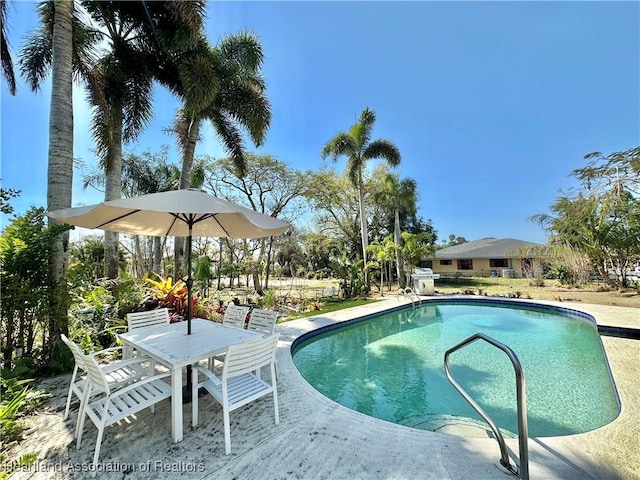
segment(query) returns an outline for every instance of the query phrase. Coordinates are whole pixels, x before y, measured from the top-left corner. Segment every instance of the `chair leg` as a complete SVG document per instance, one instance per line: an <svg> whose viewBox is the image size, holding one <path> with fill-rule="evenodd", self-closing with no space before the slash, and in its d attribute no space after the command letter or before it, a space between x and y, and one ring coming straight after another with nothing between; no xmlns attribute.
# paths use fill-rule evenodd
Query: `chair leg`
<svg viewBox="0 0 640 480"><path fill-rule="evenodd" d="M94 469L93 467L92 477L94 477L97 470L97 465L103 437L104 429L104 422L103 420L98 428L98 437L97 437L93 463Z"/></svg>
<svg viewBox="0 0 640 480"><path fill-rule="evenodd" d="M278 405L277 384L275 378L272 379L273 391L274 412L275 418L275 424L278 425L279 423L279 409ZM275 362L271 363L272 367L271 371L272 377L277 377L276 368Z"/></svg>
<svg viewBox="0 0 640 480"><path fill-rule="evenodd" d="M84 412L80 412L80 417L78 420L76 428L76 445L77 449L80 449L84 426L84 416L85 418Z"/></svg>
<svg viewBox="0 0 640 480"><path fill-rule="evenodd" d="M77 364L76 366L75 364L71 379L71 381L67 398L66 406L63 418L65 421L68 417L69 412L70 408L70 404L73 392L73 386L76 379L78 368Z"/></svg>
<svg viewBox="0 0 640 480"><path fill-rule="evenodd" d="M197 426L199 421L198 414L198 372L196 368L192 368L192 426Z"/></svg>
<svg viewBox="0 0 640 480"><path fill-rule="evenodd" d="M223 406L224 429L225 441L225 452L227 455L230 454L231 449L230 438L230 423L229 412L227 408Z"/></svg>

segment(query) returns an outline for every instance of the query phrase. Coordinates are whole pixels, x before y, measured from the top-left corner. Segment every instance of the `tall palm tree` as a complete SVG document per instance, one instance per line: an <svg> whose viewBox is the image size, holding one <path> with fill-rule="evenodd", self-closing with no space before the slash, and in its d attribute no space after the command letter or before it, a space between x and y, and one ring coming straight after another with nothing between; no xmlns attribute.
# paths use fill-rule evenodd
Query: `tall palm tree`
<svg viewBox="0 0 640 480"><path fill-rule="evenodd" d="M72 96L73 74L73 63L72 59L73 45L72 27L74 7L73 2L65 0L56 0L54 4L54 17L52 37L52 86L49 128L47 208L51 210L70 207L72 198L73 162L73 105ZM60 335L68 334L66 273L67 269L69 233L67 230L57 241L50 264L56 292L51 300L52 312L49 323L50 343L51 347L50 360L53 361L62 345Z"/></svg>
<svg viewBox="0 0 640 480"><path fill-rule="evenodd" d="M95 109L92 127L101 161L106 171L105 199L109 200L121 197L122 143L136 138L151 117L151 89L153 78L157 75L158 57L171 57L188 48L200 37L204 12L204 1L177 2L168 1L158 2L96 2L85 0L76 3L86 11L87 24L83 23L76 16L67 31L73 32L73 72L85 81L90 100ZM32 88L37 90L51 67L52 29L55 17L51 2L44 2L40 8L42 28L30 37L23 51L21 67ZM117 233L105 232L105 275L112 278L118 275ZM56 1L54 5L75 5L69 1ZM97 51L102 55L97 59L92 55Z"/></svg>
<svg viewBox="0 0 640 480"><path fill-rule="evenodd" d="M96 77L100 78L99 88L90 89L90 100L97 110L91 123L101 161L106 173L105 200L119 199L122 194L122 144L134 140L146 126L152 115L151 97L153 80L157 75L157 56L171 56L189 48L198 39L202 26L204 2L82 2L92 19L100 29L109 48L95 66ZM105 276L109 278L118 277L118 234L105 231Z"/></svg>
<svg viewBox="0 0 640 480"><path fill-rule="evenodd" d="M359 120L346 132L339 133L328 142L322 149L322 157L331 156L335 162L339 156L347 156L346 170L349 178L358 191L359 210L362 246L362 255L366 278L366 266L367 262L366 253L368 242L368 230L364 197L363 176L367 161L374 159L385 159L390 166L395 167L400 164L401 160L400 152L395 144L388 140L382 139L371 141L371 135L375 119L375 112L366 107L361 113Z"/></svg>
<svg viewBox="0 0 640 480"><path fill-rule="evenodd" d="M11 95L16 95L16 84L12 58L9 49L8 37L6 29L7 8L8 4L6 0L0 0L0 57L2 65L2 74L6 81Z"/></svg>
<svg viewBox="0 0 640 480"><path fill-rule="evenodd" d="M266 94L266 85L261 72L263 57L262 47L257 37L248 31L224 37L215 47L211 47L205 39L201 38L197 46L172 62L168 62L162 67L163 75L159 80L174 92L184 103L177 113L174 128L182 154L182 165L180 188L190 188L190 172L194 161L196 144L200 137L202 122L209 121L232 159L240 178L246 173L246 158L242 130L246 131L255 145L259 146L263 143L271 121L271 106ZM181 239L176 239L175 267L178 274L181 270L182 256Z"/></svg>

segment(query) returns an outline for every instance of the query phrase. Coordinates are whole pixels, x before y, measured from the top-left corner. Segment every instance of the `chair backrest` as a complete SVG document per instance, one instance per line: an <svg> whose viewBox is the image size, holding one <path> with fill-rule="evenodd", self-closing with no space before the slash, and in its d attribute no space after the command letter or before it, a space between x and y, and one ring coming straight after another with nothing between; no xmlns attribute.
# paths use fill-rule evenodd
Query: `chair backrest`
<svg viewBox="0 0 640 480"><path fill-rule="evenodd" d="M128 327L129 331L139 328L160 324L170 323L168 308L161 308L161 309L139 312L133 312L126 315Z"/></svg>
<svg viewBox="0 0 640 480"><path fill-rule="evenodd" d="M87 373L87 379L91 389L91 393L99 392L103 392L109 395L110 393L109 385L104 373L94 356L81 354L81 359L84 369Z"/></svg>
<svg viewBox="0 0 640 480"><path fill-rule="evenodd" d="M69 348L73 354L76 365L76 367L79 367L86 371L83 358L84 357L84 353L76 343L72 341L65 335L61 333L61 338L63 341Z"/></svg>
<svg viewBox="0 0 640 480"><path fill-rule="evenodd" d="M279 334L275 334L270 336L256 339L228 347L225 357L222 376L222 381L226 382L228 378L241 375L258 370L262 367L275 362L275 358Z"/></svg>
<svg viewBox="0 0 640 480"><path fill-rule="evenodd" d="M226 307L222 322L223 324L228 325L234 326L240 328L245 328L245 323L246 317L250 309L250 307L234 305L230 305Z"/></svg>
<svg viewBox="0 0 640 480"><path fill-rule="evenodd" d="M249 330L255 331L269 335L273 334L275 325L279 312L275 310L254 309L251 313L247 328Z"/></svg>

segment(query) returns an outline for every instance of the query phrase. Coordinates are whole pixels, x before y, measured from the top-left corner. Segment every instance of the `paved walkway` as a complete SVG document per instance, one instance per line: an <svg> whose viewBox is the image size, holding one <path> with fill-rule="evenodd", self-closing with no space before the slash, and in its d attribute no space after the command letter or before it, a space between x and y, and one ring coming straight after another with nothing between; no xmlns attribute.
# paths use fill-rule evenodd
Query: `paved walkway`
<svg viewBox="0 0 640 480"><path fill-rule="evenodd" d="M321 395L304 381L291 360L290 345L301 334L321 326L376 312L399 305L400 300L395 297L365 306L285 323L277 326L282 336L278 353L280 425L273 424L273 403L267 399L256 402L240 413L232 414L232 454L225 456L220 407L205 395L200 402L201 424L195 429L190 426L190 405L185 405L185 440L177 445L170 442L169 405L159 405L154 416L144 413L129 425L115 426L106 431L101 457L105 469L128 468L123 472L101 472L98 478L139 479L155 478L234 479L504 479L510 478L498 468L499 450L494 439L461 437L403 427L358 413L341 406ZM622 413L612 423L592 432L573 436L530 439L530 479L640 479L640 461L637 454L640 449L640 392L638 376L640 341L602 336L603 342L622 403ZM72 437L73 421L62 422L60 411L49 415L43 414L23 447L27 451L37 451L45 472L18 473L14 478L86 478L86 473L75 473L92 460L96 429L87 428L81 450L76 450ZM542 302L582 310L595 316L598 322L640 328L640 311L636 309L565 303ZM53 432L61 437L60 445L38 451L38 438L45 444ZM63 396L69 377L62 377L58 386ZM517 440L506 440L511 451L518 452Z"/></svg>

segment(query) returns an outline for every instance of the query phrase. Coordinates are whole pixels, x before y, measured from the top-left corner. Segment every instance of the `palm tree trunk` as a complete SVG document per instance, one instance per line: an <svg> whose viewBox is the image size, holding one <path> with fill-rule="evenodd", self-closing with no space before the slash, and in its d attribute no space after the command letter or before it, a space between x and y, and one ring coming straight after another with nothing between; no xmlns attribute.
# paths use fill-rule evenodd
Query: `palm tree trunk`
<svg viewBox="0 0 640 480"><path fill-rule="evenodd" d="M72 32L73 2L66 0L56 0L54 6L55 15L53 28L52 83L49 132L47 195L47 206L49 210L71 207L72 197L73 161L73 112L72 89ZM50 262L50 269L52 274L53 292L50 301L51 310L49 320L49 365L59 365L63 370L66 366L63 345L60 339L61 334L68 334L68 294L66 285L69 233L65 232L56 241ZM50 219L49 223L56 223Z"/></svg>
<svg viewBox="0 0 640 480"><path fill-rule="evenodd" d="M194 116L189 126L188 135L183 149L182 162L182 166L179 185L179 189L186 189L190 187L191 172L194 160L196 143L199 136L199 132L201 121L200 117ZM174 242L175 247L174 256L174 278L179 278L183 273L185 241L185 237L175 237Z"/></svg>
<svg viewBox="0 0 640 480"><path fill-rule="evenodd" d="M162 237L153 237L153 258L152 271L156 273L161 274L162 264Z"/></svg>
<svg viewBox="0 0 640 480"><path fill-rule="evenodd" d="M401 235L399 214L399 210L396 206L395 210L394 227L395 258L396 264L396 271L400 288L405 288L406 284L402 255L400 250L401 246Z"/></svg>
<svg viewBox="0 0 640 480"><path fill-rule="evenodd" d="M364 196L364 190L362 176L362 170L360 170L358 176L358 190L359 200L360 220L361 226L362 248L363 268L364 272L365 284L369 287L369 280L367 272L367 255L366 251L368 246L368 236L367 221L365 213Z"/></svg>
<svg viewBox="0 0 640 480"><path fill-rule="evenodd" d="M105 183L105 201L112 200L121 199L122 189L122 130L123 122L122 111L117 111L117 108L112 108L111 124L112 136L110 140L105 171L106 182ZM118 238L118 233L105 231L105 270L104 275L106 278L113 279L117 278L119 269Z"/></svg>

